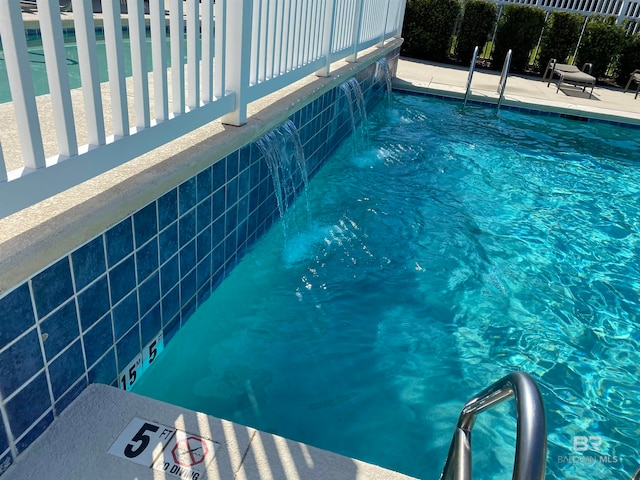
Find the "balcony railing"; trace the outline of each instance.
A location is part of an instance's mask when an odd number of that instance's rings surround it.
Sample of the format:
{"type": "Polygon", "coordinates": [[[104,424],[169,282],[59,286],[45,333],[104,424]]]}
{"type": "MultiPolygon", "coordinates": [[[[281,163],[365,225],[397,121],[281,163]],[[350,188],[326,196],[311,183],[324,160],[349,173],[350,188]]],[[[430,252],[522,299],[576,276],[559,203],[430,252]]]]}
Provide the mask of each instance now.
{"type": "MultiPolygon", "coordinates": [[[[119,1],[102,0],[110,102],[105,105],[105,90],[100,82],[92,0],[72,0],[73,21],[81,81],[82,121],[73,100],[78,94],[70,89],[61,16],[58,3],[50,0],[36,0],[50,94],[50,105],[57,142],[57,154],[46,157],[43,138],[42,116],[38,112],[20,3],[13,0],[0,0],[0,36],[8,77],[20,146],[19,165],[13,159],[9,168],[0,145],[0,219],[107,171],[216,119],[235,125],[245,124],[247,117],[247,105],[311,74],[330,75],[331,62],[342,59],[356,61],[360,51],[400,36],[406,0],[215,0],[155,0],[149,3],[150,14],[145,17],[143,0],[127,0],[128,17],[121,17],[119,1]],[[133,80],[128,86],[124,71],[125,48],[122,25],[122,18],[127,18],[133,80]],[[78,145],[78,130],[88,139],[86,144],[78,145]],[[148,75],[146,66],[150,55],[153,70],[148,75]],[[146,37],[147,27],[150,32],[150,50],[146,37]],[[135,120],[130,117],[130,102],[135,120]]],[[[0,122],[3,130],[13,119],[3,118],[0,122]]]]}

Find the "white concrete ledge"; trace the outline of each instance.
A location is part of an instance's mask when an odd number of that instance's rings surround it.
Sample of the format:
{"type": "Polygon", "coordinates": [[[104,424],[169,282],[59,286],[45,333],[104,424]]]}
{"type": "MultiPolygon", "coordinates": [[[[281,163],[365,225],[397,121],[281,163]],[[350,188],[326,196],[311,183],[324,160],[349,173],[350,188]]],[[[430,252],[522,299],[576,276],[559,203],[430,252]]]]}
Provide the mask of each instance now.
{"type": "MultiPolygon", "coordinates": [[[[192,435],[213,441],[217,445],[215,456],[206,467],[206,474],[194,476],[198,480],[235,479],[256,480],[276,479],[335,480],[412,480],[408,476],[240,425],[137,395],[105,385],[90,385],[54,422],[50,428],[33,444],[3,476],[3,480],[46,479],[71,480],[174,480],[181,477],[157,470],[108,453],[114,442],[134,418],[172,427],[192,435]]],[[[139,449],[140,442],[130,442],[139,449]]]]}

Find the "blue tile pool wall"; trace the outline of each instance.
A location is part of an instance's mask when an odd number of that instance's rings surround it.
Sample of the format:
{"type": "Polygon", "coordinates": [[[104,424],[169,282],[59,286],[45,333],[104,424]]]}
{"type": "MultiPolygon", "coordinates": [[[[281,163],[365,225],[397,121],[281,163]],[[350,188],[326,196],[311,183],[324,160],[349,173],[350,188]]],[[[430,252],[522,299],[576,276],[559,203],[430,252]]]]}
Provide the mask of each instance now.
{"type": "MultiPolygon", "coordinates": [[[[0,297],[0,475],[32,443],[90,382],[118,385],[117,376],[161,331],[167,343],[231,271],[239,260],[279,217],[273,183],[264,157],[254,142],[246,145],[202,171],[0,297]]],[[[290,117],[297,127],[305,155],[309,177],[313,176],[331,154],[350,134],[351,126],[340,88],[334,88],[304,106],[290,117]]],[[[376,67],[374,63],[358,74],[367,104],[372,107],[383,98],[385,85],[373,79],[376,67]]]]}

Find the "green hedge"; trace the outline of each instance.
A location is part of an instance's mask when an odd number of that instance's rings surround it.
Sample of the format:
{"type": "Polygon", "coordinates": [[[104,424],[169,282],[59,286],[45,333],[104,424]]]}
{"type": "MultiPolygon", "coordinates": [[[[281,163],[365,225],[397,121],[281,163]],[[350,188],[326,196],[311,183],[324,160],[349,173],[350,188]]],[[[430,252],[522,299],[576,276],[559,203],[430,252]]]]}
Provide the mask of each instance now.
{"type": "Polygon", "coordinates": [[[511,71],[523,71],[528,64],[532,50],[536,46],[545,22],[545,12],[541,8],[518,5],[506,5],[499,20],[496,35],[493,57],[493,66],[497,69],[501,69],[508,50],[512,49],[511,71]]]}
{"type": "Polygon", "coordinates": [[[456,19],[460,12],[460,4],[458,0],[408,0],[405,13],[403,31],[404,42],[401,50],[401,54],[409,57],[430,60],[441,61],[446,60],[451,46],[451,40],[456,19]]]}
{"type": "Polygon", "coordinates": [[[484,0],[468,0],[464,6],[464,10],[463,17],[458,34],[455,53],[458,60],[465,64],[469,64],[472,57],[475,46],[478,46],[481,53],[495,25],[497,14],[497,4],[484,0]]]}
{"type": "Polygon", "coordinates": [[[569,58],[575,51],[583,25],[586,19],[584,15],[576,13],[557,11],[552,11],[544,30],[540,46],[539,59],[538,63],[541,71],[544,71],[550,59],[554,58],[560,63],[566,63],[569,58]]]}
{"type": "Polygon", "coordinates": [[[636,34],[634,35],[627,35],[621,52],[615,73],[616,75],[616,80],[619,85],[624,87],[628,81],[631,74],[635,69],[640,69],[640,34],[636,34]]]}
{"type": "Polygon", "coordinates": [[[618,55],[621,53],[625,40],[625,32],[623,27],[616,24],[616,18],[612,17],[590,16],[578,52],[576,64],[581,67],[585,63],[592,63],[593,67],[592,74],[597,78],[603,77],[608,73],[609,69],[617,60],[618,55]]]}

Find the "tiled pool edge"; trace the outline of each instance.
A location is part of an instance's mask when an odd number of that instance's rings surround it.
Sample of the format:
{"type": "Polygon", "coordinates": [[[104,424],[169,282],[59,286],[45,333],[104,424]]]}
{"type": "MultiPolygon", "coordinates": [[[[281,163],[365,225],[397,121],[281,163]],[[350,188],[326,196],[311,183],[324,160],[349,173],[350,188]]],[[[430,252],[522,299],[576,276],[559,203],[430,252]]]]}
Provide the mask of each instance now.
{"type": "MultiPolygon", "coordinates": [[[[146,205],[0,296],[0,381],[2,422],[0,428],[0,474],[46,430],[57,416],[91,383],[116,384],[117,375],[162,331],[166,343],[232,269],[240,258],[271,225],[277,217],[277,205],[264,159],[254,144],[247,144],[227,155],[146,205]]],[[[309,104],[300,98],[290,117],[299,129],[311,177],[351,130],[344,115],[335,116],[333,109],[340,91],[337,84],[326,91],[318,91],[309,104]]],[[[370,106],[383,97],[385,84],[374,80],[376,58],[356,72],[370,106]]],[[[399,47],[383,53],[393,71],[397,62],[399,47]]]]}
{"type": "MultiPolygon", "coordinates": [[[[570,108],[553,105],[548,105],[505,98],[500,108],[503,110],[536,115],[573,119],[579,121],[599,123],[633,129],[640,129],[640,120],[606,113],[599,113],[579,108],[570,108]]],[[[464,102],[464,96],[454,91],[445,91],[428,87],[399,85],[393,84],[393,90],[406,94],[430,97],[449,101],[464,102]]],[[[497,98],[487,97],[472,94],[466,103],[470,105],[476,105],[484,107],[497,108],[497,98]]]]}

